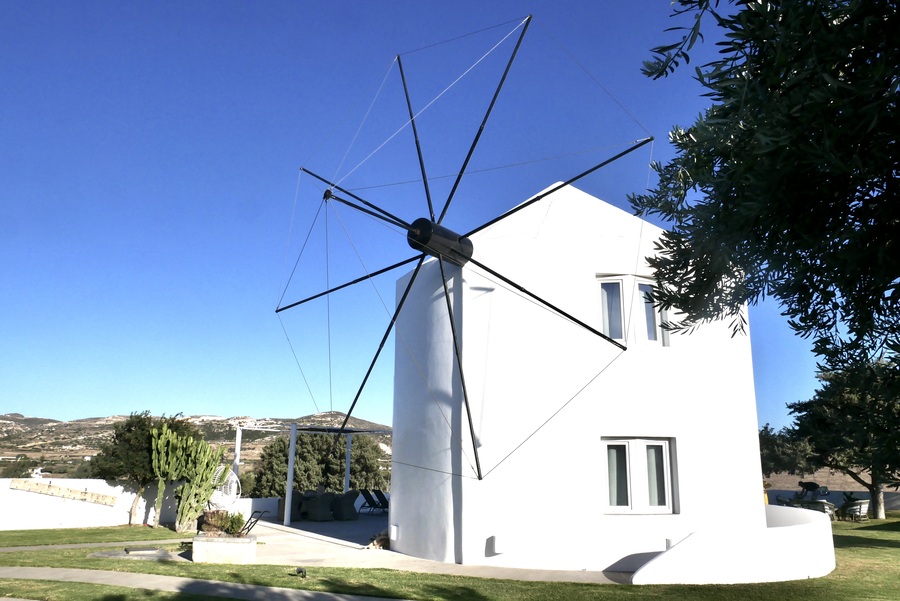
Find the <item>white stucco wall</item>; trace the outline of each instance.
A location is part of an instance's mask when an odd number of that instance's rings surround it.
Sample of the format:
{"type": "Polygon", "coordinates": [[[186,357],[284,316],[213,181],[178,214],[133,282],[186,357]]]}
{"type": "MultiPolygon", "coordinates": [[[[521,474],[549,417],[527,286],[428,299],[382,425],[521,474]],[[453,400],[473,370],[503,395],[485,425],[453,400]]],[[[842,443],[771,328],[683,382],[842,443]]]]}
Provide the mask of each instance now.
{"type": "MultiPolygon", "coordinates": [[[[63,495],[67,490],[82,491],[115,497],[115,505],[109,505],[67,498],[53,494],[44,494],[18,489],[12,486],[14,479],[0,479],[0,505],[4,509],[0,514],[0,530],[26,529],[66,528],[109,526],[128,524],[131,507],[135,494],[124,487],[110,484],[103,480],[91,479],[53,479],[34,479],[35,483],[57,487],[53,490],[63,495]]],[[[156,486],[147,489],[139,502],[139,518],[144,522],[151,520],[154,510],[156,486]]],[[[170,497],[164,505],[162,514],[163,521],[174,521],[174,509],[170,497]]]]}
{"type": "MultiPolygon", "coordinates": [[[[45,494],[19,489],[11,485],[15,479],[0,479],[0,530],[21,530],[94,527],[127,525],[135,493],[123,487],[95,479],[53,479],[34,479],[36,483],[58,487],[52,491],[59,494],[45,494]],[[110,505],[63,497],[67,490],[93,493],[115,497],[115,505],[110,505]]],[[[278,498],[268,499],[238,499],[229,511],[242,513],[247,519],[254,510],[269,510],[268,518],[272,518],[277,514],[278,498]]],[[[138,516],[142,524],[151,522],[155,511],[156,485],[150,485],[140,499],[138,516]]],[[[170,493],[166,496],[161,513],[161,523],[175,523],[175,513],[174,496],[170,493]]]]}
{"type": "MultiPolygon", "coordinates": [[[[661,230],[569,186],[473,237],[476,259],[596,329],[601,327],[598,275],[618,278],[623,283],[628,350],[624,352],[487,275],[472,264],[448,270],[457,330],[461,334],[465,379],[483,477],[479,481],[437,262],[425,263],[397,324],[395,359],[394,441],[391,513],[392,549],[420,557],[456,563],[581,570],[633,570],[653,554],[699,530],[726,531],[739,520],[743,528],[766,529],[749,336],[732,336],[728,323],[707,324],[689,336],[671,335],[668,348],[647,340],[637,278],[651,277],[644,260],[661,230]],[[664,515],[610,514],[604,506],[608,496],[603,437],[663,438],[671,442],[675,511],[664,515]]],[[[409,280],[398,281],[398,295],[409,280]]]]}

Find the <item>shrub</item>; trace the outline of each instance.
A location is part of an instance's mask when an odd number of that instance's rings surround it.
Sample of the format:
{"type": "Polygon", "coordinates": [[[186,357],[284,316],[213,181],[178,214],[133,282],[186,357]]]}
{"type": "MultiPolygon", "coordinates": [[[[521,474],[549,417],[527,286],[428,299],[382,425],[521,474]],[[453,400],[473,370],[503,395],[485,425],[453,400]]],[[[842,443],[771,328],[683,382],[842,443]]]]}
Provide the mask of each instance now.
{"type": "Polygon", "coordinates": [[[226,510],[204,511],[201,527],[201,530],[209,534],[220,534],[232,536],[238,536],[245,522],[243,515],[239,513],[228,513],[226,510]]]}

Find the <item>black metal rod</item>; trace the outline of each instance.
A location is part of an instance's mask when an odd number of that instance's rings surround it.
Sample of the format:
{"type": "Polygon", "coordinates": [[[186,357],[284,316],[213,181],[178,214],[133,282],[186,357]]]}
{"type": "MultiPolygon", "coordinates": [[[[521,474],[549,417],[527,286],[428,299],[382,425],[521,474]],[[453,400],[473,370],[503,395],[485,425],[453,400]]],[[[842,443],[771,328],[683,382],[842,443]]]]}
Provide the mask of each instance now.
{"type": "Polygon", "coordinates": [[[463,401],[466,413],[472,444],[477,476],[478,481],[484,479],[483,478],[474,427],[471,408],[470,406],[462,361],[462,354],[458,334],[455,323],[454,315],[444,265],[444,258],[438,257],[449,320],[456,358],[461,388],[463,395],[463,401]]]}
{"type": "Polygon", "coordinates": [[[325,192],[324,200],[334,200],[363,213],[367,214],[375,218],[396,226],[400,227],[408,231],[415,232],[415,230],[412,226],[401,221],[397,221],[388,218],[379,213],[357,205],[352,202],[335,195],[329,190],[325,192]]]}
{"type": "Polygon", "coordinates": [[[640,140],[629,148],[577,175],[570,179],[555,186],[549,190],[535,197],[488,222],[465,234],[464,237],[468,237],[537,202],[564,187],[571,184],[580,179],[617,160],[622,157],[652,141],[654,137],[650,137],[640,140]]]}
{"type": "Polygon", "coordinates": [[[366,206],[376,211],[382,215],[390,219],[395,223],[403,227],[408,227],[408,224],[400,218],[381,208],[369,202],[355,194],[328,180],[304,167],[300,167],[301,171],[308,174],[329,186],[351,197],[366,206]]]}
{"type": "Polygon", "coordinates": [[[379,357],[395,325],[400,312],[403,307],[425,259],[426,255],[423,254],[417,257],[419,261],[411,276],[409,281],[396,307],[389,324],[380,342],[376,352],[368,368],[351,405],[335,438],[335,446],[340,435],[342,435],[379,357]]]}
{"type": "Polygon", "coordinates": [[[275,312],[278,313],[287,310],[348,287],[377,276],[417,260],[421,257],[420,254],[410,258],[381,269],[351,281],[329,289],[285,306],[277,308],[275,312]]]}
{"type": "Polygon", "coordinates": [[[427,203],[429,214],[431,221],[435,221],[435,215],[425,166],[420,141],[417,130],[414,113],[412,108],[410,96],[400,54],[396,58],[397,61],[405,96],[407,106],[414,137],[427,203]]]}
{"type": "Polygon", "coordinates": [[[471,145],[450,192],[439,217],[436,223],[440,224],[445,216],[448,209],[482,134],[485,126],[507,77],[522,42],[531,20],[533,16],[529,15],[524,21],[524,26],[519,37],[490,103],[480,126],[471,145]]]}
{"type": "Polygon", "coordinates": [[[627,347],[594,328],[554,305],[538,296],[506,277],[473,258],[470,258],[469,261],[485,271],[536,301],[576,324],[607,341],[624,351],[627,347]]]}

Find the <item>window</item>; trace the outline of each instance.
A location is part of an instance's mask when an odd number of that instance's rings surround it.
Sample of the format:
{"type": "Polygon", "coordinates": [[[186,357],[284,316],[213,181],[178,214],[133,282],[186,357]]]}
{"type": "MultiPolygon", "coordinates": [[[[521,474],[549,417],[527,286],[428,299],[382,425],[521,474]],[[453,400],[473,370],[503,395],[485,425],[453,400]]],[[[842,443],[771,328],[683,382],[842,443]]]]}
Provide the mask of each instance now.
{"type": "Polygon", "coordinates": [[[644,322],[647,339],[652,342],[660,342],[662,346],[669,346],[669,331],[661,329],[661,324],[665,318],[663,311],[658,311],[651,300],[650,296],[653,291],[653,286],[649,284],[638,284],[639,294],[643,307],[644,322]]]}
{"type": "Polygon", "coordinates": [[[652,294],[653,288],[650,284],[639,284],[639,291],[643,302],[646,330],[648,340],[655,341],[658,339],[657,328],[657,314],[655,308],[652,303],[650,295],[652,294]]]}
{"type": "Polygon", "coordinates": [[[611,339],[625,341],[627,336],[631,344],[643,344],[647,342],[664,347],[669,346],[669,332],[663,329],[662,325],[666,319],[665,313],[656,309],[650,298],[654,290],[653,284],[649,281],[620,274],[605,274],[597,273],[599,287],[600,303],[600,331],[611,339]]]}
{"type": "Polygon", "coordinates": [[[601,304],[602,322],[602,332],[611,338],[620,340],[624,338],[623,330],[622,309],[622,287],[621,282],[615,281],[602,281],[600,284],[601,304]]]}
{"type": "Polygon", "coordinates": [[[610,438],[604,438],[603,443],[605,448],[608,491],[608,513],[628,513],[645,514],[674,512],[671,449],[674,445],[672,439],[610,438]]]}
{"type": "Polygon", "coordinates": [[[629,505],[629,494],[627,460],[627,452],[628,448],[626,444],[607,444],[608,466],[609,496],[609,506],[626,507],[629,505]]]}

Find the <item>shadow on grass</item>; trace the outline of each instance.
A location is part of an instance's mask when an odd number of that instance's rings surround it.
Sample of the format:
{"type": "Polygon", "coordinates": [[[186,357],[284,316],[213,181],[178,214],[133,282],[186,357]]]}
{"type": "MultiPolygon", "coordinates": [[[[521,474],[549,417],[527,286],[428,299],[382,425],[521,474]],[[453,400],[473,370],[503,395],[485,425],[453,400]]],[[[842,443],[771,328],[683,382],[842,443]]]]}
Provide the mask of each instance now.
{"type": "MultiPolygon", "coordinates": [[[[176,599],[187,599],[212,597],[225,598],[259,598],[268,601],[288,600],[297,598],[298,589],[290,589],[268,588],[262,592],[258,585],[234,582],[229,583],[214,581],[196,581],[187,583],[181,588],[176,599]]],[[[317,583],[327,591],[339,591],[344,594],[393,599],[407,596],[408,592],[398,589],[386,588],[364,583],[355,583],[338,579],[322,579],[317,583]]],[[[486,601],[488,598],[478,591],[465,586],[459,587],[432,585],[424,587],[421,591],[430,597],[444,599],[462,599],[474,601],[486,601]]],[[[111,596],[103,601],[117,601],[125,597],[111,596]]],[[[313,595],[317,591],[311,591],[313,595]]]]}
{"type": "Polygon", "coordinates": [[[889,521],[880,521],[872,523],[868,525],[857,528],[857,530],[864,531],[879,531],[900,532],[900,521],[893,520],[889,521]]]}
{"type": "Polygon", "coordinates": [[[860,548],[864,547],[873,548],[885,548],[900,549],[900,541],[894,540],[886,540],[873,538],[865,536],[858,536],[850,534],[833,534],[835,548],[860,548]]]}
{"type": "MultiPolygon", "coordinates": [[[[160,598],[156,591],[142,590],[135,589],[126,595],[116,594],[108,595],[94,598],[100,601],[132,601],[143,598],[152,599],[156,599],[160,598]]],[[[220,601],[222,597],[212,597],[204,595],[185,594],[177,593],[173,596],[165,597],[177,601],[220,601]]]]}
{"type": "MultiPolygon", "coordinates": [[[[325,585],[326,590],[340,591],[340,594],[345,594],[375,597],[385,597],[391,599],[408,598],[410,594],[409,590],[378,587],[368,584],[355,584],[345,580],[333,579],[324,579],[319,582],[325,585]]],[[[485,601],[489,598],[473,588],[464,585],[458,586],[431,584],[421,586],[418,590],[423,597],[449,600],[458,599],[469,601],[485,601]]]]}

